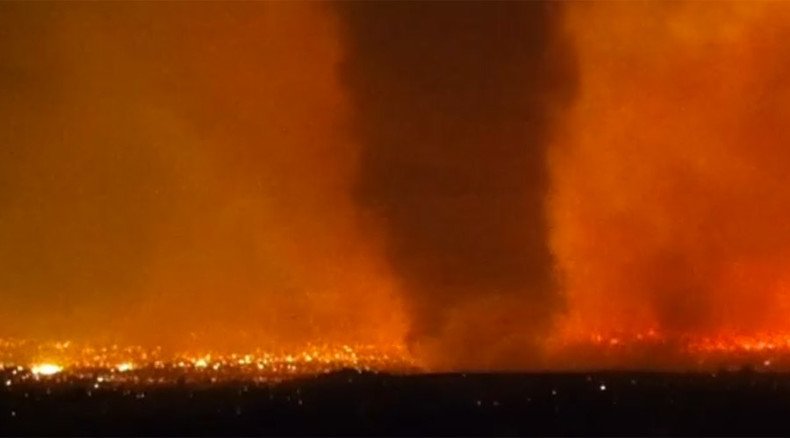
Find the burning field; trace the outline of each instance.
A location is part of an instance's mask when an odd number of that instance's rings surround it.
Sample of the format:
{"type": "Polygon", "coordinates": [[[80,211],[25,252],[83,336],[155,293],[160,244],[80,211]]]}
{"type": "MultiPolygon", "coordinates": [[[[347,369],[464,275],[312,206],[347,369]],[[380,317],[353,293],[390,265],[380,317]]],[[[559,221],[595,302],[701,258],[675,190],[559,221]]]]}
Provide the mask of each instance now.
{"type": "MultiPolygon", "coordinates": [[[[43,342],[5,339],[0,341],[0,365],[15,376],[6,381],[7,387],[17,382],[35,381],[44,376],[60,376],[68,379],[99,375],[107,382],[145,384],[170,384],[183,379],[217,381],[240,380],[271,382],[316,376],[342,370],[410,375],[435,371],[402,345],[358,345],[310,344],[297,348],[260,347],[245,352],[199,351],[168,351],[161,347],[81,344],[70,341],[60,342],[43,342]]],[[[551,344],[546,347],[545,358],[548,367],[542,370],[559,372],[593,370],[677,370],[699,372],[747,368],[770,372],[790,372],[790,336],[766,334],[710,338],[685,336],[668,338],[654,331],[612,337],[594,334],[584,338],[564,339],[562,344],[551,344]]]]}

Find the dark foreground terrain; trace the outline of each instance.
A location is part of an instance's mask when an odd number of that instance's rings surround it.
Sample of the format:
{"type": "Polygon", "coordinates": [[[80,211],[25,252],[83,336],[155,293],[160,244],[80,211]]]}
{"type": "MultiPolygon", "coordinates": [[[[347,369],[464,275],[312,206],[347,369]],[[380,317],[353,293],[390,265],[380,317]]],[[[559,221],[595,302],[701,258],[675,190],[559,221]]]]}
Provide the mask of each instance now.
{"type": "Polygon", "coordinates": [[[71,435],[215,435],[219,434],[336,435],[522,435],[637,434],[676,435],[790,434],[790,375],[748,372],[704,374],[634,373],[553,374],[491,374],[396,376],[345,371],[314,378],[289,381],[278,384],[244,382],[186,383],[128,386],[102,386],[90,381],[38,382],[0,387],[0,431],[4,434],[71,435]]]}

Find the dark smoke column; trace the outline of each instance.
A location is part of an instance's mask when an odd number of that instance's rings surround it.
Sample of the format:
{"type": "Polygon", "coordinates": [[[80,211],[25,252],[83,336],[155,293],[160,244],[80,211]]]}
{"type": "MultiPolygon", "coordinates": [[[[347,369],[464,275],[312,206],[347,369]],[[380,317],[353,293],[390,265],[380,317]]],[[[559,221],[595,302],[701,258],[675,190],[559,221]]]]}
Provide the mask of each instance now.
{"type": "Polygon", "coordinates": [[[559,5],[527,2],[494,3],[396,2],[358,2],[337,5],[346,31],[346,58],[342,73],[355,107],[355,128],[362,147],[356,196],[361,206],[375,215],[387,228],[390,260],[400,279],[412,321],[411,346],[437,367],[522,367],[534,364],[537,341],[548,326],[559,302],[552,274],[553,261],[548,249],[544,204],[547,188],[546,151],[554,113],[573,95],[573,59],[559,37],[559,5]]]}

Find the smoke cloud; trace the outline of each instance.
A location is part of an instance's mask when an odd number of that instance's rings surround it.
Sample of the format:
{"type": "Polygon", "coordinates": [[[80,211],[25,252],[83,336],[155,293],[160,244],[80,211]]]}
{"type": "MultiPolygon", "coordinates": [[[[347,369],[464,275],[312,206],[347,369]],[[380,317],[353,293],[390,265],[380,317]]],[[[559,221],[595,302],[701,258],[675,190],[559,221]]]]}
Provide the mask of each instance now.
{"type": "Polygon", "coordinates": [[[538,340],[550,326],[552,317],[561,304],[553,275],[553,260],[548,248],[544,202],[549,183],[545,157],[557,111],[572,98],[575,84],[572,53],[560,34],[561,17],[559,5],[528,2],[494,3],[395,2],[382,4],[352,3],[339,6],[346,32],[347,56],[343,67],[344,82],[350,92],[358,141],[362,143],[355,196],[361,207],[372,213],[387,239],[387,256],[399,280],[410,320],[409,339],[413,349],[432,366],[486,368],[536,366],[538,340]]]}

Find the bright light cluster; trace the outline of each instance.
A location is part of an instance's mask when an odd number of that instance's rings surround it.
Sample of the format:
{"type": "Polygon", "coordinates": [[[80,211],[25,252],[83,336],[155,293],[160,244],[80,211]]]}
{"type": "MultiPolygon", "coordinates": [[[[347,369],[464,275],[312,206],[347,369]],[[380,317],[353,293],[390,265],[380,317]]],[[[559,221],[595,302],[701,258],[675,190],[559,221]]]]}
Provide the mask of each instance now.
{"type": "Polygon", "coordinates": [[[63,367],[59,365],[50,363],[43,363],[41,364],[33,365],[31,368],[31,372],[35,375],[51,376],[61,372],[63,369],[63,367]]]}
{"type": "Polygon", "coordinates": [[[29,369],[32,376],[50,376],[63,372],[65,367],[71,373],[83,373],[87,370],[106,372],[110,375],[127,374],[145,374],[153,371],[166,372],[179,370],[207,374],[261,376],[281,378],[322,373],[345,368],[376,371],[400,371],[415,368],[414,362],[402,346],[344,345],[308,345],[300,350],[294,349],[277,351],[257,350],[241,353],[193,352],[166,353],[159,347],[147,349],[139,346],[106,346],[84,345],[72,342],[39,343],[0,339],[0,362],[29,369]]]}

